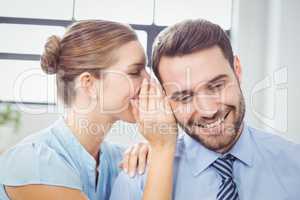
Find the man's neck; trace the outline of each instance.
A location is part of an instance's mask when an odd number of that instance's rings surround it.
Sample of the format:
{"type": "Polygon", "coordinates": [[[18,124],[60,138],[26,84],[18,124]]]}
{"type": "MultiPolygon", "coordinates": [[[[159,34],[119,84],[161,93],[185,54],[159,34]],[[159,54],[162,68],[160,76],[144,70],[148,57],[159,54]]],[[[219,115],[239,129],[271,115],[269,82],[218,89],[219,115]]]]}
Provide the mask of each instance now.
{"type": "Polygon", "coordinates": [[[236,132],[238,132],[235,138],[229,145],[222,149],[216,151],[217,153],[224,154],[228,153],[234,146],[239,139],[243,131],[244,127],[244,122],[242,122],[242,124],[240,126],[238,131],[236,132]]]}

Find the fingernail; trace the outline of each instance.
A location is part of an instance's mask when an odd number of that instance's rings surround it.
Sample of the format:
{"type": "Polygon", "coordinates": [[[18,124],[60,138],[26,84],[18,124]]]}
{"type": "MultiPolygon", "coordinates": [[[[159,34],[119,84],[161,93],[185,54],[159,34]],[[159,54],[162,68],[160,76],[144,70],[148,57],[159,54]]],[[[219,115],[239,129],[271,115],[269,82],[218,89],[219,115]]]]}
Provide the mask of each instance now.
{"type": "Polygon", "coordinates": [[[128,173],[128,169],[126,167],[124,170],[125,173],[128,173]]]}
{"type": "Polygon", "coordinates": [[[134,178],[135,174],[134,172],[131,172],[130,175],[131,178],[134,178]]]}
{"type": "Polygon", "coordinates": [[[143,170],[140,170],[139,173],[139,175],[142,175],[143,174],[143,170]]]}

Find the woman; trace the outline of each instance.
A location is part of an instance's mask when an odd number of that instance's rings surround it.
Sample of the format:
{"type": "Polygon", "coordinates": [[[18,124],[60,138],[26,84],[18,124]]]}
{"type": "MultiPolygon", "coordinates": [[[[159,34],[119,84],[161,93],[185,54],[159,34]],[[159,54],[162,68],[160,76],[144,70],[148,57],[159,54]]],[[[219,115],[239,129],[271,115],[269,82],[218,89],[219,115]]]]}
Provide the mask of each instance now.
{"type": "MultiPolygon", "coordinates": [[[[0,159],[0,200],[51,200],[55,199],[74,200],[105,200],[109,198],[112,185],[119,172],[118,164],[121,159],[122,149],[118,147],[103,141],[112,124],[118,120],[134,122],[144,116],[130,103],[137,101],[143,79],[149,79],[145,69],[146,59],[143,49],[134,31],[128,26],[114,22],[95,20],[89,20],[76,23],[69,27],[62,39],[55,36],[50,37],[46,44],[41,60],[42,69],[48,74],[56,74],[58,95],[64,104],[66,109],[65,115],[51,126],[27,138],[9,150],[0,159]]],[[[154,153],[157,142],[163,145],[163,140],[150,131],[141,130],[152,143],[154,153]],[[156,137],[159,140],[150,140],[156,137]]],[[[138,149],[134,150],[133,159],[127,158],[134,166],[138,149]]],[[[173,115],[167,117],[162,113],[160,119],[170,119],[174,123],[173,115]]],[[[139,162],[143,168],[146,159],[142,156],[139,162]]],[[[146,100],[142,97],[140,105],[145,104],[146,100]]],[[[144,88],[148,88],[150,84],[145,84],[144,88]]],[[[142,153],[145,148],[139,149],[142,153]]],[[[146,89],[141,94],[146,94],[146,89]]]]}

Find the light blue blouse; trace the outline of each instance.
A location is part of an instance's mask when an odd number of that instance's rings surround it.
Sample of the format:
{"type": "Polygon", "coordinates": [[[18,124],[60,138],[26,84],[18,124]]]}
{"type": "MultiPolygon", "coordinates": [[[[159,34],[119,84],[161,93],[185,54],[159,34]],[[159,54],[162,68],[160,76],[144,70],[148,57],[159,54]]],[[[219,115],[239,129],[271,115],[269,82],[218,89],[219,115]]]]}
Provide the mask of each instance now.
{"type": "Polygon", "coordinates": [[[105,142],[101,144],[101,153],[99,159],[100,160],[98,168],[98,184],[96,184],[96,162],[92,156],[87,152],[74,136],[66,125],[63,118],[61,118],[48,128],[41,131],[26,138],[21,142],[0,156],[0,200],[9,200],[4,188],[4,186],[19,186],[31,184],[42,184],[54,186],[61,186],[80,190],[87,195],[90,200],[108,200],[110,195],[113,184],[120,170],[118,166],[122,158],[123,148],[105,142]]]}

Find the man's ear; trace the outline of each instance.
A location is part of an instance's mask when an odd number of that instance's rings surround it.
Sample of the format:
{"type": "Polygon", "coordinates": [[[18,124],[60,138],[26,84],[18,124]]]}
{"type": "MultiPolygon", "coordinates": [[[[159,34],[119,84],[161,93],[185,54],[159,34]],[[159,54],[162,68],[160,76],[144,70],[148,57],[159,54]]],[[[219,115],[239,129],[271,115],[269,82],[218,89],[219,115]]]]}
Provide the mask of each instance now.
{"type": "Polygon", "coordinates": [[[234,58],[234,72],[240,83],[241,83],[242,79],[242,68],[239,56],[237,55],[235,55],[234,58]]]}
{"type": "Polygon", "coordinates": [[[80,86],[83,90],[85,94],[94,99],[95,98],[97,98],[97,84],[95,84],[96,82],[95,77],[93,76],[88,72],[83,72],[83,73],[79,75],[78,80],[79,78],[79,88],[80,86]]]}

